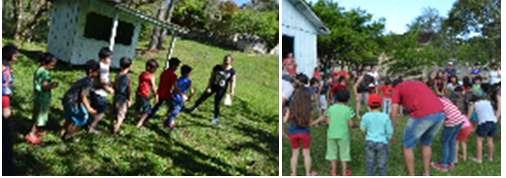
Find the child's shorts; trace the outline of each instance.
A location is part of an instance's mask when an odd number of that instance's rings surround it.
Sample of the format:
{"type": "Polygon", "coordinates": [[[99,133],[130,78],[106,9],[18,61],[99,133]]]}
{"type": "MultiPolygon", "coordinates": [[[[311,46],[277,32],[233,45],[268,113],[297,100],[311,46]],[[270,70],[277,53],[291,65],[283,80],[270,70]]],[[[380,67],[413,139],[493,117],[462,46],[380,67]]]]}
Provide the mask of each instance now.
{"type": "Polygon", "coordinates": [[[9,108],[10,106],[10,96],[6,95],[4,96],[3,94],[2,99],[2,108],[9,108]]]}
{"type": "Polygon", "coordinates": [[[296,149],[300,148],[300,142],[302,142],[303,148],[306,149],[310,148],[311,142],[311,137],[310,133],[297,133],[293,134],[289,134],[288,136],[290,140],[292,148],[292,149],[296,149]]]}
{"type": "Polygon", "coordinates": [[[136,108],[138,113],[149,113],[151,111],[151,107],[152,107],[148,97],[141,96],[137,95],[136,98],[136,108]]]}
{"type": "Polygon", "coordinates": [[[404,148],[411,148],[415,147],[418,141],[424,145],[431,145],[433,138],[436,133],[443,125],[443,121],[445,117],[444,113],[440,112],[428,115],[422,118],[409,118],[406,124],[404,131],[404,135],[403,142],[404,148]]]}
{"type": "Polygon", "coordinates": [[[34,105],[33,116],[36,121],[36,124],[38,127],[42,127],[46,125],[48,120],[48,116],[50,105],[50,103],[46,103],[34,102],[34,105]]]}
{"type": "Polygon", "coordinates": [[[457,140],[461,142],[467,142],[468,139],[471,134],[472,134],[473,128],[472,126],[468,127],[462,128],[461,129],[457,137],[457,140]]]}
{"type": "Polygon", "coordinates": [[[126,101],[117,101],[113,104],[115,105],[114,109],[114,113],[117,117],[119,119],[124,119],[127,113],[128,107],[128,102],[126,101]]]}
{"type": "Polygon", "coordinates": [[[350,140],[348,139],[327,139],[327,141],[326,160],[334,160],[347,161],[351,161],[350,150],[350,140]],[[339,160],[337,156],[337,155],[339,151],[339,160]]]}
{"type": "Polygon", "coordinates": [[[92,91],[91,98],[91,105],[97,112],[98,113],[105,113],[108,108],[108,102],[106,97],[98,95],[93,92],[92,91]]]}
{"type": "Polygon", "coordinates": [[[89,115],[84,105],[80,104],[64,104],[64,117],[70,121],[75,125],[81,127],[87,124],[87,123],[89,119],[89,115]]]}
{"type": "Polygon", "coordinates": [[[494,122],[486,122],[477,126],[477,128],[476,132],[479,137],[491,137],[495,136],[497,127],[497,124],[494,122]]]}

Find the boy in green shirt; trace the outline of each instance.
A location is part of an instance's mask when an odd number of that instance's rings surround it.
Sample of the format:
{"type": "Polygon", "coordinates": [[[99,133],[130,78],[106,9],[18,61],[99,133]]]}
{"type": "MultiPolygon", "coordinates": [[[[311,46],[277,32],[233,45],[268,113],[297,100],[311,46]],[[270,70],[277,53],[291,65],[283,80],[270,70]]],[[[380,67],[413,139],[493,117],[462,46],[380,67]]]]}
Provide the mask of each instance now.
{"type": "Polygon", "coordinates": [[[34,92],[33,119],[36,121],[32,127],[31,131],[25,138],[29,143],[34,144],[41,144],[43,134],[42,129],[46,124],[48,120],[48,115],[51,102],[51,90],[57,87],[59,83],[51,81],[51,77],[48,71],[54,68],[57,62],[56,57],[49,53],[45,53],[40,57],[41,65],[35,72],[33,80],[34,92]]]}
{"type": "Polygon", "coordinates": [[[352,108],[346,105],[350,97],[349,91],[345,90],[338,90],[335,95],[335,100],[334,104],[330,106],[326,112],[325,120],[328,122],[327,137],[327,144],[326,159],[331,162],[331,168],[330,175],[333,176],[337,175],[337,160],[341,160],[342,170],[342,175],[347,176],[351,175],[351,171],[347,169],[347,162],[351,161],[350,150],[350,135],[349,128],[354,126],[352,119],[355,115],[355,114],[352,108]],[[339,159],[337,155],[339,151],[339,159]]]}

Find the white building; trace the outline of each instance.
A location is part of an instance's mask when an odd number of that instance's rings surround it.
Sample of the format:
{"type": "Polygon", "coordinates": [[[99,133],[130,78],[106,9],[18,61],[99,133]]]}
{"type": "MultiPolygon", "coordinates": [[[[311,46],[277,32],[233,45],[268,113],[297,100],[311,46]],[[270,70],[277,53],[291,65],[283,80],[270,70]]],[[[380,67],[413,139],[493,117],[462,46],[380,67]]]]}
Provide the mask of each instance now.
{"type": "Polygon", "coordinates": [[[171,34],[184,32],[184,29],[175,25],[160,21],[137,10],[128,8],[120,0],[54,0],[52,6],[50,19],[51,23],[48,36],[48,51],[60,59],[69,63],[79,65],[90,59],[98,60],[98,52],[103,47],[109,47],[114,53],[112,63],[112,67],[118,67],[120,58],[124,56],[134,58],[142,23],[149,23],[169,30],[171,34]]]}
{"type": "Polygon", "coordinates": [[[283,57],[289,53],[293,53],[297,64],[297,71],[305,74],[311,77],[317,64],[317,35],[328,34],[331,32],[316,15],[304,0],[283,0],[282,13],[282,53],[283,57]]]}

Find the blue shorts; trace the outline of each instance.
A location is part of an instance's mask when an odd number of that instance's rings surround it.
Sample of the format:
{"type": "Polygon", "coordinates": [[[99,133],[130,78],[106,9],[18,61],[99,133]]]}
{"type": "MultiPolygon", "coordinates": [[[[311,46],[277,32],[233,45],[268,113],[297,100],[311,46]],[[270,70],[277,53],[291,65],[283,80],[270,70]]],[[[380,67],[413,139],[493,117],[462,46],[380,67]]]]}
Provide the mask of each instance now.
{"type": "Polygon", "coordinates": [[[404,131],[404,137],[403,142],[404,148],[414,148],[419,140],[422,145],[432,145],[432,140],[437,131],[443,126],[443,121],[445,117],[444,113],[439,112],[429,115],[422,118],[418,118],[414,119],[413,118],[409,118],[404,131]]]}
{"type": "Polygon", "coordinates": [[[479,137],[494,137],[496,133],[497,128],[497,124],[493,122],[484,122],[486,123],[479,124],[477,127],[476,132],[479,137]]]}
{"type": "Polygon", "coordinates": [[[142,113],[142,114],[146,113],[150,113],[152,108],[150,101],[148,97],[144,97],[144,96],[137,95],[136,98],[136,108],[138,113],[142,113]]]}
{"type": "Polygon", "coordinates": [[[84,106],[85,105],[79,104],[73,104],[67,103],[69,104],[64,104],[64,117],[70,121],[75,125],[81,127],[85,125],[86,125],[89,120],[89,116],[88,112],[84,106]]]}

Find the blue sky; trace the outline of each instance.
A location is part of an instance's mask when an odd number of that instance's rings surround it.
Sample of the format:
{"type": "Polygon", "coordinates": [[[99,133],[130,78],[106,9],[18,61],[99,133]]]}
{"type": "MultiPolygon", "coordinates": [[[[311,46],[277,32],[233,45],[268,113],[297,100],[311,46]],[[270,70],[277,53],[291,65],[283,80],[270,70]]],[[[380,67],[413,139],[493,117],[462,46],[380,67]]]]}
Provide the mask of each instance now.
{"type": "MultiPolygon", "coordinates": [[[[407,31],[407,24],[411,23],[416,17],[422,14],[424,8],[429,7],[436,8],[441,16],[446,17],[453,4],[456,0],[334,0],[338,2],[339,6],[343,7],[347,10],[354,8],[358,8],[363,9],[370,13],[374,16],[374,19],[378,19],[381,17],[385,18],[385,33],[392,32],[400,34],[407,31]]],[[[314,2],[317,0],[308,0],[314,2]]]]}
{"type": "Polygon", "coordinates": [[[235,3],[240,6],[250,1],[251,0],[234,0],[235,3]]]}

